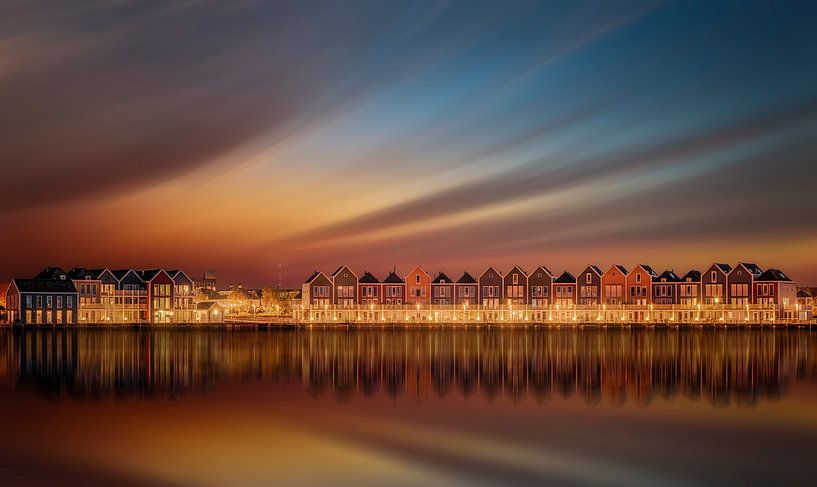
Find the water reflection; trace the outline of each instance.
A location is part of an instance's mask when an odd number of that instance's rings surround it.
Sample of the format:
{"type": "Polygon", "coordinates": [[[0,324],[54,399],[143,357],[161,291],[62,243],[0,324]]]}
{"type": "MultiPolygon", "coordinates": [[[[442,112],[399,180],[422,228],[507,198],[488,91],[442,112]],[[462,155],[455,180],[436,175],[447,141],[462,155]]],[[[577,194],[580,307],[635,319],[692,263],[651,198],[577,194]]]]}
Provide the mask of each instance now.
{"type": "Polygon", "coordinates": [[[656,398],[704,400],[716,407],[746,406],[781,397],[796,384],[817,379],[817,333],[806,330],[584,330],[572,329],[304,330],[246,331],[177,329],[129,330],[72,329],[0,330],[0,380],[9,391],[33,390],[50,398],[171,398],[194,391],[208,391],[224,383],[260,382],[273,384],[300,383],[317,398],[333,397],[343,402],[356,395],[370,397],[381,392],[393,397],[405,395],[420,397],[458,395],[468,398],[478,394],[492,400],[501,397],[545,403],[553,397],[566,398],[577,396],[588,405],[634,403],[646,407],[656,398]]]}

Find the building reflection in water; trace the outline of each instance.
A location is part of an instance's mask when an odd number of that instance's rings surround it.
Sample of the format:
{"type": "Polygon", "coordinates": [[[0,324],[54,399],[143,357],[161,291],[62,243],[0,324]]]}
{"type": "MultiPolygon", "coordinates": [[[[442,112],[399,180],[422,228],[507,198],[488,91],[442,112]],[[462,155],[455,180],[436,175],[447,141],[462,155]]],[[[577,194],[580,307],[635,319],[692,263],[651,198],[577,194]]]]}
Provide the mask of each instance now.
{"type": "Polygon", "coordinates": [[[356,395],[367,397],[382,393],[392,396],[443,397],[454,394],[469,398],[479,394],[491,400],[504,396],[515,402],[530,399],[544,404],[553,397],[568,399],[576,396],[589,405],[634,403],[645,407],[657,398],[670,400],[681,397],[708,402],[717,407],[748,406],[781,396],[796,383],[814,382],[817,375],[817,333],[803,330],[586,330],[571,329],[309,330],[242,331],[181,329],[125,330],[70,329],[0,330],[0,380],[7,391],[34,390],[50,398],[170,398],[194,391],[211,390],[224,383],[303,384],[316,398],[333,397],[344,401],[356,395]]]}

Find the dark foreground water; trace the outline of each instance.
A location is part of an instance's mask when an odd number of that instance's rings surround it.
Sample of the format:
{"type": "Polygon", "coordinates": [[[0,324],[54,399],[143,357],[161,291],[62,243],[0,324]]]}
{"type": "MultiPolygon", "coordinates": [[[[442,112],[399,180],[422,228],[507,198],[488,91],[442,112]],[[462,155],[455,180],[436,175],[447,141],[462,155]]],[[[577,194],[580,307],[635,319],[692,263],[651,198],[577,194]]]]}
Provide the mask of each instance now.
{"type": "Polygon", "coordinates": [[[2,330],[0,337],[0,485],[246,486],[257,485],[336,485],[365,486],[420,485],[814,485],[817,480],[817,333],[804,330],[560,330],[556,329],[402,330],[290,330],[257,332],[217,330],[2,330]]]}

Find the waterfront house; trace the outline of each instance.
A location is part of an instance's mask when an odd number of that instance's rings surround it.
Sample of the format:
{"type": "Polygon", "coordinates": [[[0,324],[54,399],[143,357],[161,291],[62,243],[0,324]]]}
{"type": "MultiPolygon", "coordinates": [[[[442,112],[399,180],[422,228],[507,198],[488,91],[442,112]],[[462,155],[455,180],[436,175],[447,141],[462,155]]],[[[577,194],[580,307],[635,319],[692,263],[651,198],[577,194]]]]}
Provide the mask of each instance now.
{"type": "Polygon", "coordinates": [[[431,283],[431,305],[451,306],[454,302],[455,284],[444,272],[440,271],[431,283]]]}
{"type": "Polygon", "coordinates": [[[216,278],[214,274],[209,272],[206,272],[201,276],[193,278],[194,283],[194,287],[196,290],[203,289],[211,291],[216,291],[216,278]]]}
{"type": "Polygon", "coordinates": [[[224,319],[224,308],[219,304],[213,301],[201,301],[196,304],[195,311],[195,315],[194,319],[196,323],[222,323],[224,319]]]}
{"type": "Polygon", "coordinates": [[[528,274],[518,266],[514,266],[508,273],[504,275],[504,294],[505,302],[510,305],[520,306],[528,304],[528,274]]]}
{"type": "Polygon", "coordinates": [[[173,306],[174,312],[173,321],[179,323],[191,323],[195,321],[196,317],[197,308],[195,304],[196,297],[195,290],[195,282],[183,271],[179,269],[173,269],[166,271],[174,283],[174,298],[173,306]]]}
{"type": "Polygon", "coordinates": [[[131,323],[150,322],[149,305],[147,295],[147,285],[137,272],[131,269],[119,269],[109,271],[117,281],[116,293],[114,303],[113,321],[131,323]]]}
{"type": "Polygon", "coordinates": [[[333,283],[324,273],[316,270],[302,285],[302,297],[304,305],[311,307],[318,306],[327,306],[333,303],[333,283]]]}
{"type": "Polygon", "coordinates": [[[677,288],[680,281],[680,277],[671,270],[666,270],[652,281],[652,303],[659,305],[671,305],[678,304],[679,293],[677,288]]]}
{"type": "Polygon", "coordinates": [[[770,268],[754,279],[754,293],[755,299],[753,304],[766,305],[775,305],[779,307],[789,307],[797,303],[797,284],[792,281],[786,274],[778,269],[770,268]]]}
{"type": "Polygon", "coordinates": [[[359,303],[363,305],[377,305],[382,304],[382,285],[378,279],[374,275],[367,271],[358,279],[358,295],[359,303]]]}
{"type": "Polygon", "coordinates": [[[477,280],[468,272],[464,272],[455,284],[455,304],[460,305],[465,305],[469,306],[478,304],[478,297],[479,293],[477,280]]]}
{"type": "Polygon", "coordinates": [[[638,264],[627,276],[627,291],[626,296],[627,304],[642,305],[646,305],[651,303],[651,289],[652,281],[658,276],[650,266],[643,264],[638,264]]]}
{"type": "Polygon", "coordinates": [[[357,290],[358,280],[357,275],[346,266],[341,266],[332,274],[331,278],[333,285],[333,304],[340,307],[353,307],[357,302],[357,290]]]}
{"type": "Polygon", "coordinates": [[[576,277],[566,270],[559,277],[554,280],[553,284],[554,304],[563,308],[568,307],[572,307],[577,301],[576,277]]]}
{"type": "Polygon", "coordinates": [[[54,280],[63,280],[67,279],[67,273],[61,268],[57,266],[50,266],[45,268],[33,278],[35,279],[54,280]]]}
{"type": "Polygon", "coordinates": [[[78,314],[79,320],[88,323],[99,323],[107,320],[107,318],[101,296],[101,282],[99,278],[105,269],[99,269],[91,270],[80,267],[75,267],[66,273],[67,278],[73,282],[78,293],[78,314]]]}
{"type": "Polygon", "coordinates": [[[726,292],[728,276],[732,269],[730,265],[722,263],[714,263],[701,275],[701,283],[703,303],[708,305],[711,304],[721,304],[725,303],[726,297],[726,292]]]}
{"type": "Polygon", "coordinates": [[[727,295],[728,303],[733,307],[741,307],[754,302],[753,295],[754,282],[763,272],[756,264],[739,262],[728,274],[727,281],[727,295]]]}
{"type": "Polygon", "coordinates": [[[402,277],[397,275],[395,271],[391,271],[383,282],[384,305],[397,306],[403,305],[406,301],[406,284],[402,277]]]}
{"type": "Polygon", "coordinates": [[[612,265],[602,276],[601,280],[602,288],[602,303],[609,305],[619,305],[624,304],[626,300],[627,278],[629,271],[622,265],[612,265]]]}
{"type": "Polygon", "coordinates": [[[595,265],[589,265],[577,278],[578,299],[577,303],[581,305],[596,305],[600,303],[602,280],[602,271],[595,265]]]}
{"type": "Polygon", "coordinates": [[[173,321],[174,312],[173,310],[174,288],[174,282],[167,272],[162,269],[149,269],[137,271],[138,276],[145,282],[147,292],[148,312],[148,320],[152,323],[169,323],[173,321]]]}
{"type": "Polygon", "coordinates": [[[553,276],[550,270],[543,266],[538,266],[528,277],[528,296],[531,307],[538,308],[547,307],[551,301],[553,276]]]}
{"type": "Polygon", "coordinates": [[[689,270],[682,278],[678,285],[679,304],[689,306],[695,306],[701,302],[701,272],[696,270],[689,270]]]}
{"type": "Polygon", "coordinates": [[[502,296],[503,278],[501,273],[492,267],[488,267],[480,276],[478,280],[479,284],[480,302],[481,307],[494,308],[501,306],[502,302],[502,296]]]}
{"type": "Polygon", "coordinates": [[[12,279],[6,294],[6,304],[8,319],[11,323],[30,324],[77,324],[77,310],[78,294],[73,282],[65,277],[63,272],[63,277],[55,279],[12,279]]]}
{"type": "Polygon", "coordinates": [[[431,276],[418,264],[405,278],[406,287],[408,292],[407,297],[407,303],[413,305],[427,305],[430,303],[431,289],[431,276]]]}

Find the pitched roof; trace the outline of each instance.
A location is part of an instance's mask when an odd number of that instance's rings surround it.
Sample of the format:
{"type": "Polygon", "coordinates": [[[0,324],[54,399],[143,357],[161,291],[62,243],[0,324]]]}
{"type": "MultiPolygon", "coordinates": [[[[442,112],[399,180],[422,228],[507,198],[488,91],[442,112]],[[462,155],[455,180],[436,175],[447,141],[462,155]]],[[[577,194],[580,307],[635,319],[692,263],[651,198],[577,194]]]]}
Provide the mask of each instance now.
{"type": "Polygon", "coordinates": [[[778,269],[770,268],[761,274],[756,280],[759,281],[791,281],[791,279],[784,273],[778,269]]]}
{"type": "Polygon", "coordinates": [[[513,273],[516,270],[520,272],[526,276],[528,276],[528,273],[523,269],[519,266],[515,266],[507,273],[509,274],[513,273]]]}
{"type": "Polygon", "coordinates": [[[654,278],[657,277],[657,273],[648,265],[644,264],[638,264],[638,267],[640,267],[652,277],[654,278]]]}
{"type": "Polygon", "coordinates": [[[363,273],[363,275],[359,280],[358,282],[361,283],[371,284],[380,282],[374,275],[367,271],[363,273]]]}
{"type": "Polygon", "coordinates": [[[715,266],[719,267],[722,272],[726,274],[728,274],[732,269],[730,265],[729,264],[721,263],[714,263],[715,266]]]}
{"type": "Polygon", "coordinates": [[[799,288],[797,292],[797,297],[802,298],[810,298],[814,296],[812,294],[809,288],[799,288]]]}
{"type": "Polygon", "coordinates": [[[615,267],[625,276],[629,274],[629,272],[625,266],[617,264],[613,266],[615,267]]]}
{"type": "Polygon", "coordinates": [[[76,288],[71,280],[53,279],[13,279],[12,281],[18,290],[21,292],[54,293],[77,293],[76,288]]]}
{"type": "Polygon", "coordinates": [[[762,268],[761,270],[760,267],[753,263],[745,263],[741,262],[737,265],[741,265],[743,266],[751,273],[757,278],[759,276],[763,274],[762,268]]]}
{"type": "Polygon", "coordinates": [[[601,276],[603,273],[599,267],[595,265],[590,265],[585,269],[590,269],[598,275],[601,276]]]}
{"type": "Polygon", "coordinates": [[[438,284],[445,283],[449,284],[454,282],[444,273],[440,271],[431,283],[438,284]]]}
{"type": "Polygon", "coordinates": [[[487,267],[480,276],[480,280],[487,272],[492,271],[496,273],[501,279],[502,276],[503,278],[502,273],[492,266],[487,267]]]}
{"type": "Polygon", "coordinates": [[[120,281],[130,272],[131,272],[131,269],[115,269],[117,270],[112,270],[110,271],[117,280],[120,281]]]}
{"type": "Polygon", "coordinates": [[[213,301],[199,301],[197,304],[197,309],[200,310],[209,310],[215,306],[220,306],[219,304],[213,301]]]}
{"type": "Polygon", "coordinates": [[[389,274],[383,281],[383,283],[398,284],[403,284],[404,282],[403,278],[399,277],[396,273],[392,271],[393,272],[389,272],[389,274]]]}
{"type": "Polygon", "coordinates": [[[540,265],[533,271],[535,272],[539,270],[540,269],[544,270],[551,278],[553,274],[552,273],[548,268],[542,265],[540,265]]]}
{"type": "Polygon", "coordinates": [[[690,270],[681,278],[686,282],[688,278],[691,282],[700,282],[701,280],[701,272],[696,270],[690,270]]]}
{"type": "Polygon", "coordinates": [[[345,269],[349,272],[357,277],[355,273],[348,268],[348,266],[342,265],[336,269],[331,276],[334,278],[336,276],[344,269],[345,269]]]}
{"type": "Polygon", "coordinates": [[[39,273],[33,279],[57,279],[61,277],[66,275],[65,271],[59,267],[55,266],[51,267],[46,267],[39,273]]]}
{"type": "Polygon", "coordinates": [[[320,273],[320,271],[316,270],[306,279],[307,280],[303,283],[309,283],[313,281],[320,273]]]}
{"type": "Polygon", "coordinates": [[[562,284],[566,283],[575,284],[576,282],[576,278],[572,274],[567,271],[565,271],[553,282],[562,284]]]}
{"type": "Polygon", "coordinates": [[[164,271],[161,269],[148,269],[136,271],[140,278],[145,281],[150,281],[156,277],[160,273],[164,271]]]}
{"type": "Polygon", "coordinates": [[[467,272],[464,272],[462,276],[457,280],[457,283],[462,284],[476,284],[477,280],[467,272]]]}
{"type": "Polygon", "coordinates": [[[677,282],[681,279],[675,274],[673,270],[666,270],[655,279],[655,281],[664,282],[677,282]]]}

